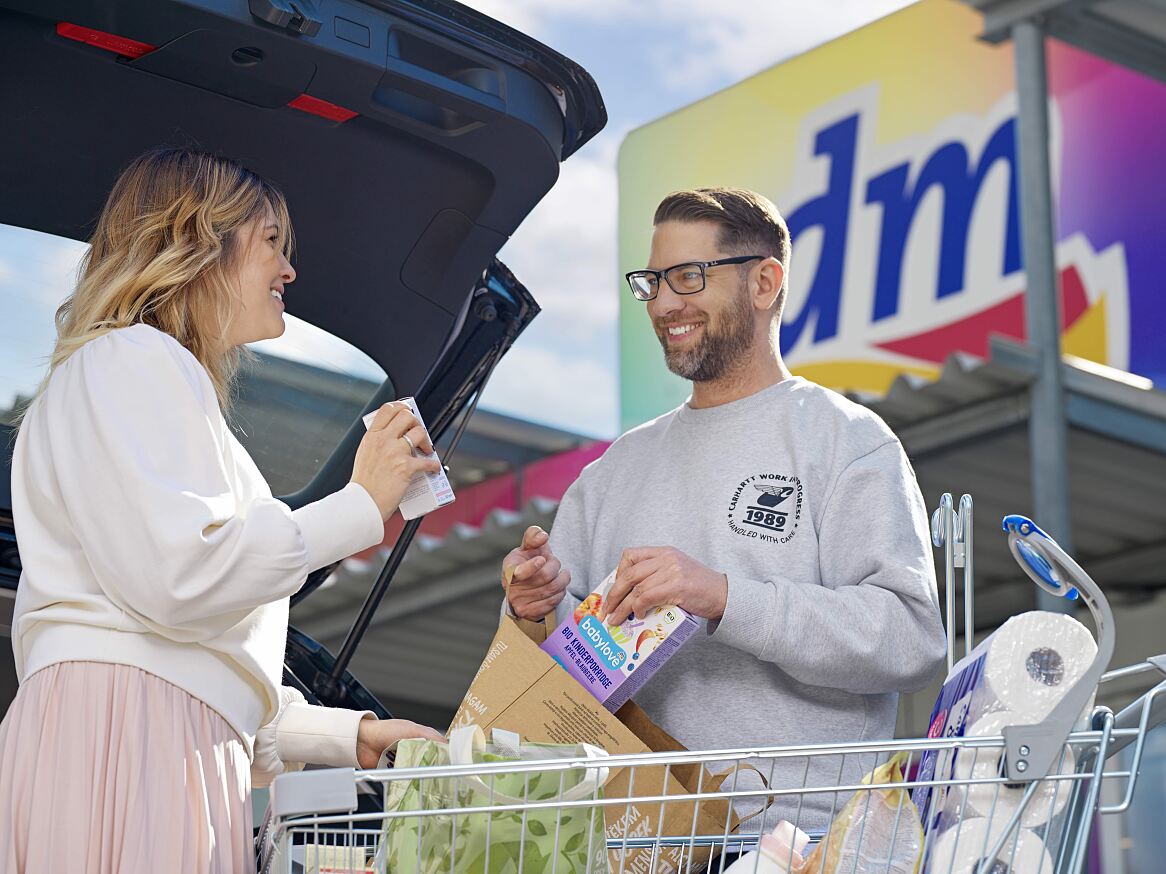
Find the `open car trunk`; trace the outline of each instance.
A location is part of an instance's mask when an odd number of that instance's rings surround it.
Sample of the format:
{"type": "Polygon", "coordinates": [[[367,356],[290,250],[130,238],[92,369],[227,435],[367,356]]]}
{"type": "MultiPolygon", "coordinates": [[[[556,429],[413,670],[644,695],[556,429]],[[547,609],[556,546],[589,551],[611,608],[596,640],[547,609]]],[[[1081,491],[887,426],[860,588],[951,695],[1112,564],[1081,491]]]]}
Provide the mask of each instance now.
{"type": "MultiPolygon", "coordinates": [[[[0,223],[85,240],[116,176],[138,153],[161,146],[191,146],[235,157],[279,186],[287,195],[297,238],[296,281],[286,300],[288,312],[361,349],[389,376],[368,406],[414,394],[435,440],[449,427],[538,308],[533,298],[493,256],[557,179],[559,164],[601,129],[607,119],[598,90],[585,71],[540,43],[454,2],[371,0],[189,0],[0,0],[0,113],[8,122],[0,150],[0,223]]],[[[10,445],[5,438],[5,469],[0,492],[0,636],[6,633],[19,570],[7,466],[10,445]]],[[[322,496],[346,483],[362,427],[358,417],[311,482],[286,499],[293,507],[322,496]]],[[[320,654],[296,634],[298,661],[290,666],[296,682],[330,703],[350,702],[355,683],[318,680],[320,654]]],[[[11,690],[11,663],[0,663],[0,713],[6,710],[11,690]]],[[[319,584],[327,572],[314,574],[302,596],[319,584]]],[[[416,528],[402,534],[401,551],[416,528]]]]}

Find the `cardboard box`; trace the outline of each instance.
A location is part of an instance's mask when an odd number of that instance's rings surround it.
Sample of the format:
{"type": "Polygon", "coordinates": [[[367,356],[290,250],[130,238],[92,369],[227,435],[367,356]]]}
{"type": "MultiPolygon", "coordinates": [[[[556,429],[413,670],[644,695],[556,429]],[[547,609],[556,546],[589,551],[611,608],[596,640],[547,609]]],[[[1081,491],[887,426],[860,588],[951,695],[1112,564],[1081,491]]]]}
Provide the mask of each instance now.
{"type": "MultiPolygon", "coordinates": [[[[399,506],[399,510],[404,520],[411,520],[453,502],[456,498],[443,467],[437,473],[419,473],[413,476],[399,506]]],[[[414,398],[406,397],[398,401],[407,405],[423,428],[426,427],[414,398]]],[[[367,430],[371,425],[377,410],[365,415],[362,420],[367,430]]],[[[431,459],[441,461],[435,451],[426,456],[431,459]]]]}
{"type": "Polygon", "coordinates": [[[571,617],[560,624],[540,647],[610,711],[615,712],[637,692],[679,647],[697,633],[701,625],[696,618],[679,607],[667,606],[654,608],[641,617],[633,615],[618,626],[609,626],[597,617],[615,582],[614,570],[576,609],[571,617]]]}
{"type": "MultiPolygon", "coordinates": [[[[519,733],[526,741],[568,744],[591,743],[614,755],[685,750],[681,744],[653,723],[634,702],[629,702],[613,715],[539,647],[550,631],[546,623],[521,622],[505,617],[450,727],[475,723],[487,731],[495,726],[519,733]]],[[[636,768],[633,782],[630,768],[614,769],[604,790],[606,798],[634,798],[664,795],[677,797],[676,801],[606,806],[606,826],[609,839],[662,835],[688,836],[692,833],[695,813],[697,834],[722,834],[728,817],[731,831],[739,824],[728,803],[722,800],[688,801],[685,797],[699,787],[706,792],[717,790],[719,780],[695,764],[665,770],[663,766],[636,768]]],[[[612,870],[633,874],[666,874],[686,868],[685,847],[665,848],[653,864],[651,850],[637,849],[610,852],[612,870]]],[[[707,863],[712,851],[696,849],[694,865],[707,863]]]]}

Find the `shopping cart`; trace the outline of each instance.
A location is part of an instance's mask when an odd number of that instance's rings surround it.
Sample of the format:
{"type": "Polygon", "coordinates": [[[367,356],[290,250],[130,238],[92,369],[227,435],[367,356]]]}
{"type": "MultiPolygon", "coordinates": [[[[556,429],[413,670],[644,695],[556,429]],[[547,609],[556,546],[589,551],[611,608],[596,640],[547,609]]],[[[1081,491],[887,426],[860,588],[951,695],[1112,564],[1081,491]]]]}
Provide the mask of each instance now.
{"type": "MultiPolygon", "coordinates": [[[[1146,735],[1166,717],[1166,656],[1104,674],[1114,646],[1113,618],[1102,592],[1089,576],[1030,520],[1015,515],[1004,520],[1010,548],[1021,567],[1039,586],[1060,596],[1081,598],[1094,616],[1099,652],[1090,667],[1041,724],[1004,727],[1001,736],[899,739],[889,741],[612,756],[601,761],[610,773],[629,768],[628,792],[615,797],[601,792],[569,801],[541,802],[492,792],[497,780],[559,773],[563,781],[597,767],[594,758],[363,771],[328,769],[281,775],[273,784],[269,812],[258,838],[261,871],[291,874],[385,871],[386,846],[405,832],[449,835],[437,857],[416,855],[388,872],[492,872],[490,830],[499,815],[519,816],[532,844],[519,842],[509,870],[571,874],[610,869],[614,874],[724,869],[726,856],[755,849],[764,830],[782,818],[804,827],[819,852],[807,859],[803,872],[914,872],[916,858],[926,859],[923,871],[979,874],[1077,874],[1082,868],[1095,813],[1112,814],[1127,810],[1133,797],[1146,735]],[[486,788],[456,804],[385,810],[383,802],[397,784],[436,785],[446,788],[468,782],[486,788]],[[558,824],[572,808],[604,816],[606,840],[589,831],[586,858],[602,861],[581,867],[560,853],[558,824]],[[1100,684],[1145,672],[1152,687],[1119,713],[1089,705],[1100,684]],[[726,811],[721,829],[710,830],[697,813],[704,804],[765,811],[734,831],[734,819],[726,811]],[[958,823],[942,834],[919,831],[935,811],[917,810],[908,795],[924,789],[929,805],[943,804],[958,823]],[[918,767],[923,759],[955,755],[974,765],[944,779],[918,767]],[[699,768],[695,793],[667,794],[668,774],[699,768]],[[890,762],[899,766],[903,782],[875,785],[856,778],[890,762]],[[458,836],[485,832],[485,856],[468,861],[458,836]],[[668,806],[690,815],[691,828],[663,830],[668,806]],[[647,834],[633,827],[643,809],[658,810],[660,827],[647,834]],[[824,827],[843,810],[852,818],[846,833],[824,827]],[[1116,804],[1099,803],[1104,781],[1114,781],[1116,804]],[[988,775],[973,767],[981,757],[1004,765],[988,775]],[[1119,766],[1115,756],[1133,744],[1128,767],[1119,766]],[[645,795],[635,791],[636,780],[663,790],[645,795]],[[712,782],[705,777],[713,767],[728,774],[712,782]]],[[[965,602],[964,654],[973,648],[972,501],[965,494],[957,508],[945,494],[931,526],[935,546],[944,548],[949,668],[956,655],[955,589],[961,575],[965,602]]]]}

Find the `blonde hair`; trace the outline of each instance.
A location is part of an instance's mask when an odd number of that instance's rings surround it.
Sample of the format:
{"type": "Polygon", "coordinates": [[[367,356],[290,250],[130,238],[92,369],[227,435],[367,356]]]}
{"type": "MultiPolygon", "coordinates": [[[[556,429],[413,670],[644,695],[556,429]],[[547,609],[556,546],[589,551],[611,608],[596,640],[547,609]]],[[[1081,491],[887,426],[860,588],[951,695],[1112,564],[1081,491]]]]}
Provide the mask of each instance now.
{"type": "Polygon", "coordinates": [[[285,198],[272,184],[231,159],[191,150],[154,150],[134,159],[117,180],[103,208],[80,268],[77,289],[56,311],[57,342],[50,360],[48,375],[86,343],[115,329],[143,323],[169,334],[189,350],[208,372],[224,413],[228,412],[233,381],[245,351],[227,345],[226,338],[239,298],[233,275],[240,256],[250,243],[239,231],[271,207],[280,229],[279,245],[290,259],[293,240],[285,198]]]}

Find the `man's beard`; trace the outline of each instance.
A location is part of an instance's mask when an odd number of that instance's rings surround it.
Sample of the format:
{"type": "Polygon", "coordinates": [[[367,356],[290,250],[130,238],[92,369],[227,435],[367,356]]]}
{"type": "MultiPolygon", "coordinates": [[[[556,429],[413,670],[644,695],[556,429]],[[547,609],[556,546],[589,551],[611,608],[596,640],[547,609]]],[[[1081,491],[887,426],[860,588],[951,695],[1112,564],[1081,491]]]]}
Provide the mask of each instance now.
{"type": "Polygon", "coordinates": [[[691,349],[670,349],[668,342],[667,325],[658,326],[658,337],[664,349],[666,364],[671,372],[693,382],[707,382],[719,380],[740,366],[753,342],[755,324],[753,308],[747,295],[742,291],[725,312],[715,330],[711,321],[705,321],[703,338],[691,349]]]}

